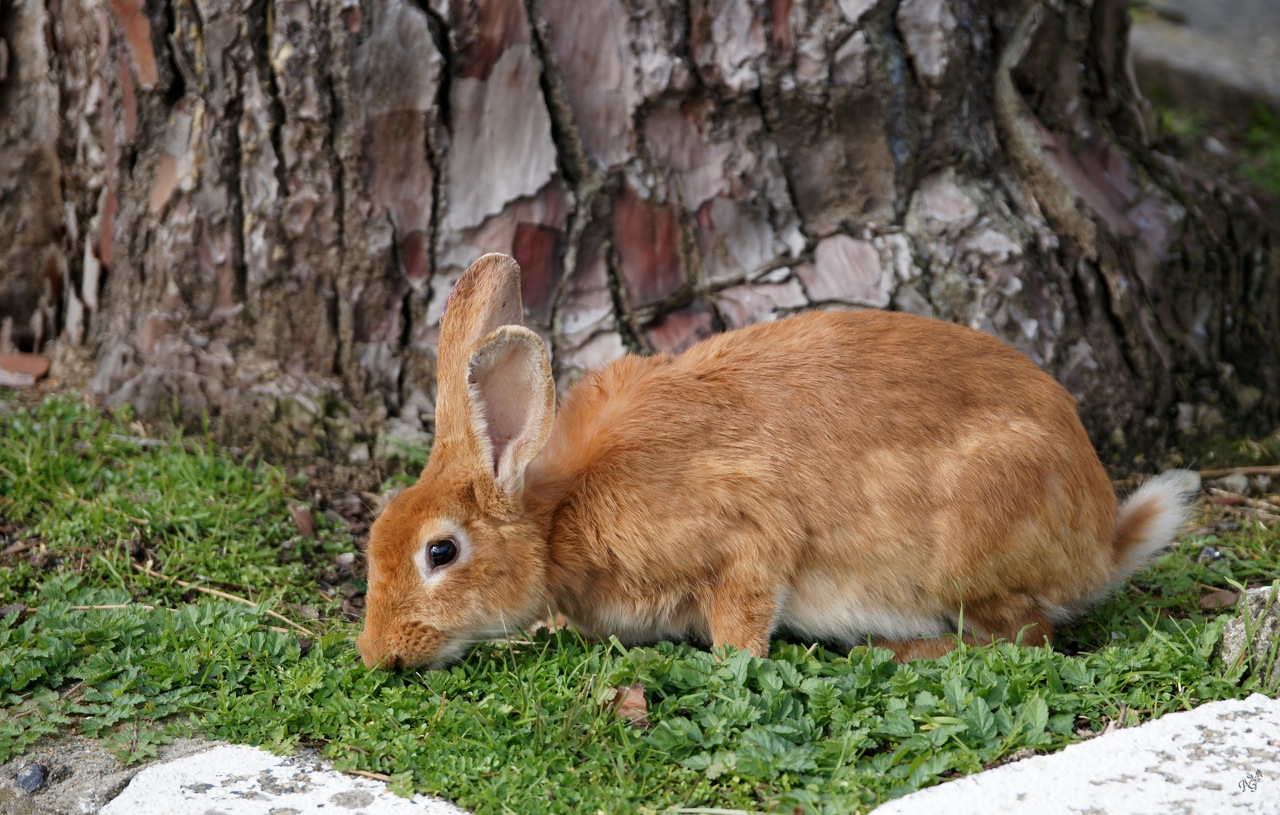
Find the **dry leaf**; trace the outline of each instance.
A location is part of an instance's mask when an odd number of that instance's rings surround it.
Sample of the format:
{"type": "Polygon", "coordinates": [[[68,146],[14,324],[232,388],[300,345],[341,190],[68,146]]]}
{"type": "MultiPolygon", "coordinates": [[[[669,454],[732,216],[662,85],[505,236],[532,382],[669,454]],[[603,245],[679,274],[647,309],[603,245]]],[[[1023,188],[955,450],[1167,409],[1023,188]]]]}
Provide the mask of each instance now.
{"type": "Polygon", "coordinates": [[[645,686],[640,683],[614,688],[610,699],[614,712],[633,726],[642,729],[650,727],[647,702],[645,696],[645,686]]]}
{"type": "Polygon", "coordinates": [[[290,607],[299,618],[310,621],[315,621],[320,619],[320,615],[318,609],[311,605],[306,605],[290,604],[290,607]]]}
{"type": "Polygon", "coordinates": [[[27,541],[21,541],[10,545],[0,552],[0,557],[7,557],[11,555],[20,553],[34,547],[37,541],[29,540],[27,541]]]}
{"type": "Polygon", "coordinates": [[[315,523],[313,514],[311,510],[308,506],[301,504],[291,505],[289,510],[295,524],[299,532],[302,536],[309,537],[313,536],[315,532],[315,523]]]}
{"type": "Polygon", "coordinates": [[[1223,589],[1204,595],[1200,600],[1200,606],[1202,610],[1207,611],[1218,610],[1231,607],[1237,604],[1239,597],[1238,591],[1231,589],[1223,589]]]}
{"type": "Polygon", "coordinates": [[[24,603],[15,604],[0,606],[0,619],[10,614],[17,614],[17,622],[21,623],[27,618],[29,609],[24,603]]]}

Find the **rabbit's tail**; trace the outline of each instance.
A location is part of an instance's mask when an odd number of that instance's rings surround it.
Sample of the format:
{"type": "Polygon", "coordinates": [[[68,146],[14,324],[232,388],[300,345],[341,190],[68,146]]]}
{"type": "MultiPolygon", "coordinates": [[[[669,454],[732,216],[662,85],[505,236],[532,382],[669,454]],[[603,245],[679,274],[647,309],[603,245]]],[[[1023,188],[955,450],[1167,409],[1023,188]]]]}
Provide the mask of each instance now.
{"type": "Polygon", "coordinates": [[[1123,503],[1119,509],[1113,542],[1113,558],[1115,566],[1113,581],[1122,581],[1143,566],[1146,562],[1172,543],[1180,526],[1189,517],[1192,500],[1200,488],[1200,478],[1197,473],[1187,470],[1170,470],[1148,480],[1123,503]]]}

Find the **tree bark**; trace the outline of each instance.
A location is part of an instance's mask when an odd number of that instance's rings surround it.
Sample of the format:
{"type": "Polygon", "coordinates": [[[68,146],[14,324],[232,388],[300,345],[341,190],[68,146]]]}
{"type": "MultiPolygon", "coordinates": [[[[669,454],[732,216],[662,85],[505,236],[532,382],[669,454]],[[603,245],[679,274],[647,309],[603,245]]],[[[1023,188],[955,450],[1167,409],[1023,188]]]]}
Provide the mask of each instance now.
{"type": "Polygon", "coordinates": [[[0,313],[16,342],[39,346],[56,338],[60,364],[88,363],[91,387],[109,403],[212,421],[224,435],[298,453],[366,453],[378,432],[412,436],[433,426],[435,340],[444,300],[461,270],[483,251],[509,251],[521,262],[528,321],[550,341],[561,384],[624,352],[677,352],[709,333],[814,307],[901,309],[968,324],[1002,337],[1055,375],[1076,395],[1093,438],[1111,451],[1161,444],[1175,423],[1274,422],[1280,409],[1280,260],[1253,202],[1167,156],[1128,69],[1126,2],[1009,0],[358,0],[0,1],[0,234],[0,313]]]}

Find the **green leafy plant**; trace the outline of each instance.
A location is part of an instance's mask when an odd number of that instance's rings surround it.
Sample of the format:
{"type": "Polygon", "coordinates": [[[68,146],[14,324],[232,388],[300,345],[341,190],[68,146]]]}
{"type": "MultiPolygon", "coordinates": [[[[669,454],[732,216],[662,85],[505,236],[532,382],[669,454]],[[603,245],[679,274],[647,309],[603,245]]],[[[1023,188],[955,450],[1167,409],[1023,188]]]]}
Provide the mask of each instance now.
{"type": "Polygon", "coordinates": [[[439,794],[481,812],[703,811],[710,809],[853,812],[1026,751],[1053,751],[1112,723],[1131,724],[1207,701],[1243,696],[1259,686],[1246,666],[1224,666],[1215,655],[1227,617],[1199,608],[1204,588],[1266,582],[1280,569],[1276,535],[1258,530],[1186,540],[1059,638],[1059,648],[963,647],[942,659],[898,665],[881,649],[857,648],[845,655],[811,645],[776,642],[769,660],[666,643],[648,649],[585,641],[571,630],[543,631],[522,641],[483,644],[447,671],[369,672],[359,664],[352,640],[357,626],[318,587],[335,553],[355,550],[345,530],[318,512],[316,537],[300,536],[287,508],[302,499],[281,471],[260,462],[238,461],[203,438],[146,439],[127,413],[105,415],[70,399],[54,399],[29,410],[0,405],[0,526],[19,549],[0,566],[0,761],[20,754],[45,734],[73,731],[101,739],[128,760],[146,759],[165,741],[191,732],[286,751],[314,745],[340,767],[387,776],[396,792],[439,794]],[[634,684],[646,689],[648,728],[634,726],[615,712],[614,689],[634,684]],[[237,603],[198,588],[248,600],[237,603]]]}

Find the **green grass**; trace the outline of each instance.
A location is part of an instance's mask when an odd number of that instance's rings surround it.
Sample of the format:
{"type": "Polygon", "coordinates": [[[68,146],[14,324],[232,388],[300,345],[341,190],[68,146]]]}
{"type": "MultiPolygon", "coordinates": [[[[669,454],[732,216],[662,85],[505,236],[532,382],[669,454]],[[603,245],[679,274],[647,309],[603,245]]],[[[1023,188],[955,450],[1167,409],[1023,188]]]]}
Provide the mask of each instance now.
{"type": "Polygon", "coordinates": [[[1226,617],[1199,612],[1203,587],[1265,582],[1280,571],[1276,536],[1254,532],[1187,540],[1067,632],[1056,650],[999,646],[959,650],[942,659],[898,666],[883,650],[859,648],[847,655],[778,641],[767,661],[738,653],[717,656],[678,644],[636,649],[584,642],[570,631],[542,632],[527,642],[482,645],[451,670],[389,674],[361,668],[337,596],[319,591],[334,554],[356,548],[344,527],[317,511],[317,536],[301,537],[287,510],[301,486],[268,464],[239,462],[204,439],[173,437],[158,445],[140,443],[126,416],[105,416],[70,399],[55,399],[26,410],[0,402],[0,529],[22,527],[16,538],[38,544],[0,562],[0,606],[25,605],[0,621],[0,762],[20,753],[45,734],[72,730],[104,739],[127,760],[146,758],[164,741],[193,732],[285,751],[312,744],[340,767],[387,774],[398,791],[437,793],[481,812],[607,812],[710,808],[777,811],[853,812],[1026,750],[1056,750],[1119,718],[1128,725],[1209,700],[1241,697],[1258,686],[1244,668],[1226,668],[1214,654],[1226,617]],[[635,683],[647,689],[651,729],[630,727],[610,710],[612,688],[635,683]],[[139,560],[164,575],[250,598],[255,607],[217,599],[137,570],[139,560]],[[269,608],[312,630],[306,637],[266,613],[269,608]],[[297,617],[301,608],[315,608],[319,620],[297,617]],[[1212,545],[1222,557],[1199,556],[1212,545]]]}
{"type": "Polygon", "coordinates": [[[1247,153],[1241,171],[1244,177],[1276,196],[1280,196],[1280,116],[1266,108],[1260,108],[1247,134],[1245,142],[1247,153]]]}
{"type": "Polygon", "coordinates": [[[1260,105],[1245,122],[1223,122],[1208,110],[1179,107],[1171,102],[1157,89],[1152,89],[1160,112],[1163,129],[1183,144],[1194,155],[1196,164],[1223,168],[1276,198],[1280,198],[1280,114],[1260,105]],[[1221,146],[1222,155],[1209,155],[1202,147],[1207,136],[1213,136],[1221,146]]]}

